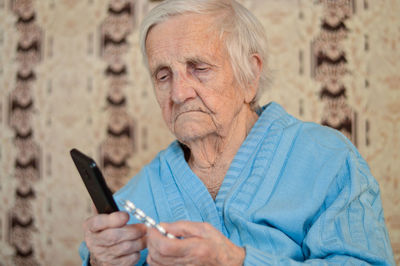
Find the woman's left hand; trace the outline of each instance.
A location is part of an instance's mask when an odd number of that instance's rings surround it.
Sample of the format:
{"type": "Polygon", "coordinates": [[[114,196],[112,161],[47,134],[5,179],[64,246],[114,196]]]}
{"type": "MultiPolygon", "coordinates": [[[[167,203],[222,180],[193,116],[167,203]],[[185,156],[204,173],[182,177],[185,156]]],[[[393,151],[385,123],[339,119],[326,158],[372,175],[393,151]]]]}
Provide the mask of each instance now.
{"type": "Polygon", "coordinates": [[[216,229],[208,223],[204,223],[184,221],[181,221],[169,224],[162,224],[166,231],[178,237],[183,237],[183,239],[171,239],[166,237],[159,233],[156,229],[152,228],[148,229],[147,236],[147,246],[148,250],[147,263],[151,265],[242,265],[245,257],[245,252],[244,248],[237,246],[216,229]]]}

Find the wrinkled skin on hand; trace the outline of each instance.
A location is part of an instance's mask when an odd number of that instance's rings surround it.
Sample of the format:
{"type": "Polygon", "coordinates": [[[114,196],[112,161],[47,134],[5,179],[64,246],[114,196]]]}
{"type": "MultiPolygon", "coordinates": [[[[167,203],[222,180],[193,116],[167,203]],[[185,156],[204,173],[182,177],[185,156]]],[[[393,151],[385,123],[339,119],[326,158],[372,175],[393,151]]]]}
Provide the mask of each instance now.
{"type": "Polygon", "coordinates": [[[237,246],[211,225],[207,223],[190,222],[186,221],[181,221],[162,225],[168,232],[178,237],[182,237],[184,239],[170,239],[160,234],[157,230],[150,228],[147,233],[147,245],[148,251],[147,262],[151,265],[238,265],[242,265],[245,257],[245,252],[244,248],[237,246]]]}
{"type": "Polygon", "coordinates": [[[146,248],[146,227],[142,224],[135,224],[127,225],[130,216],[124,212],[116,212],[111,214],[99,214],[91,217],[86,220],[83,225],[85,236],[85,241],[90,253],[90,262],[92,266],[101,265],[133,265],[139,261],[140,257],[140,250],[146,248]]]}

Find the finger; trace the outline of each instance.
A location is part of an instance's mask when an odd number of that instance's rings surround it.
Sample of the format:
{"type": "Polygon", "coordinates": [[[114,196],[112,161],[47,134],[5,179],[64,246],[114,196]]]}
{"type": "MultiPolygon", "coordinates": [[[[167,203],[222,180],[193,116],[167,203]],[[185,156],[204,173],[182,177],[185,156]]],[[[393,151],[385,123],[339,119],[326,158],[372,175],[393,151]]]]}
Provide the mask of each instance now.
{"type": "Polygon", "coordinates": [[[110,265],[128,266],[135,265],[140,259],[140,254],[139,252],[135,252],[130,254],[118,257],[113,257],[115,256],[110,257],[108,256],[96,257],[96,262],[103,263],[110,265]]]}
{"type": "Polygon", "coordinates": [[[151,253],[150,250],[147,256],[147,261],[149,265],[179,265],[178,261],[182,261],[182,257],[172,257],[164,256],[156,251],[157,250],[153,250],[151,253]]]}
{"type": "Polygon", "coordinates": [[[172,256],[159,253],[158,250],[157,250],[153,248],[148,245],[148,249],[147,262],[148,264],[153,266],[154,265],[188,265],[192,264],[193,265],[195,264],[193,260],[194,259],[189,256],[172,256]]]}
{"type": "MultiPolygon", "coordinates": [[[[213,246],[209,241],[198,237],[194,237],[186,238],[181,240],[177,239],[169,239],[164,236],[165,241],[170,245],[167,246],[159,245],[148,238],[148,256],[150,256],[149,263],[151,265],[219,265],[219,263],[209,263],[212,262],[217,262],[218,260],[217,256],[220,250],[217,246],[213,246]]],[[[223,265],[231,265],[229,264],[220,264],[223,265]]],[[[149,231],[147,235],[151,234],[149,231]]]]}
{"type": "Polygon", "coordinates": [[[148,265],[155,266],[162,265],[158,260],[153,258],[153,256],[149,253],[148,252],[146,259],[146,261],[148,265]]]}
{"type": "Polygon", "coordinates": [[[179,222],[169,223],[161,223],[161,225],[165,228],[167,232],[172,234],[178,237],[188,238],[189,237],[203,237],[201,238],[207,237],[210,233],[212,231],[218,231],[208,223],[197,222],[183,221],[177,221],[179,222]]]}
{"type": "Polygon", "coordinates": [[[108,228],[116,228],[124,226],[128,221],[129,219],[129,214],[125,212],[113,212],[115,213],[107,214],[102,214],[96,215],[87,219],[84,226],[86,230],[88,230],[91,232],[98,232],[104,230],[108,228]]]}
{"type": "Polygon", "coordinates": [[[148,251],[147,260],[146,260],[148,264],[152,266],[157,265],[177,265],[176,262],[176,260],[180,257],[177,257],[165,256],[161,254],[155,249],[148,246],[148,251]]]}
{"type": "Polygon", "coordinates": [[[150,254],[150,251],[154,251],[163,255],[168,256],[179,256],[178,252],[172,245],[168,243],[168,240],[174,240],[168,238],[163,235],[157,230],[153,228],[147,228],[147,244],[150,254]]]}
{"type": "Polygon", "coordinates": [[[146,258],[146,260],[147,264],[153,266],[164,265],[168,265],[169,263],[164,259],[157,256],[156,254],[152,253],[149,252],[146,258]]]}
{"type": "Polygon", "coordinates": [[[133,224],[118,228],[112,228],[101,231],[97,233],[92,233],[91,237],[92,237],[93,241],[96,245],[103,246],[112,246],[125,241],[133,241],[141,238],[145,236],[146,232],[146,226],[143,224],[133,224]]]}
{"type": "Polygon", "coordinates": [[[141,238],[134,241],[127,241],[121,242],[115,245],[108,248],[107,252],[111,253],[112,255],[116,257],[120,257],[130,255],[130,254],[139,252],[145,248],[146,248],[146,242],[145,238],[141,238]]]}
{"type": "Polygon", "coordinates": [[[153,228],[148,228],[147,233],[147,246],[149,249],[149,253],[151,249],[152,250],[165,257],[181,257],[187,255],[187,249],[192,245],[193,239],[171,239],[166,237],[153,228]]]}
{"type": "Polygon", "coordinates": [[[128,266],[135,265],[139,262],[140,258],[140,253],[138,252],[136,252],[131,254],[121,257],[120,256],[114,265],[128,266]]]}

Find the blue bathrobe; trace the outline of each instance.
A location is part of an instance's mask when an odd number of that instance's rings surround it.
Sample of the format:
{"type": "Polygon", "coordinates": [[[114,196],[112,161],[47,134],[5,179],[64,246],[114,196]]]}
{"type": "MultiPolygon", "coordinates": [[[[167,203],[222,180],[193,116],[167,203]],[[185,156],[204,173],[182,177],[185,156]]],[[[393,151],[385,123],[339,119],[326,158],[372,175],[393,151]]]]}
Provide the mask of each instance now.
{"type": "MultiPolygon", "coordinates": [[[[129,199],[147,214],[158,222],[172,222],[180,220],[207,222],[220,231],[236,245],[244,247],[246,252],[244,265],[295,265],[304,263],[316,265],[339,264],[364,264],[394,265],[393,255],[384,219],[378,184],[371,174],[368,165],[348,139],[335,130],[312,123],[302,122],[291,116],[278,104],[271,103],[260,110],[259,118],[234,158],[214,201],[201,180],[193,173],[185,160],[181,145],[176,141],[158,154],[156,158],[114,195],[116,199],[129,199]]],[[[79,250],[84,264],[88,261],[89,254],[84,242],[79,250]]],[[[140,266],[145,263],[147,249],[141,252],[140,266]]],[[[132,216],[130,223],[138,222],[132,216]]]]}

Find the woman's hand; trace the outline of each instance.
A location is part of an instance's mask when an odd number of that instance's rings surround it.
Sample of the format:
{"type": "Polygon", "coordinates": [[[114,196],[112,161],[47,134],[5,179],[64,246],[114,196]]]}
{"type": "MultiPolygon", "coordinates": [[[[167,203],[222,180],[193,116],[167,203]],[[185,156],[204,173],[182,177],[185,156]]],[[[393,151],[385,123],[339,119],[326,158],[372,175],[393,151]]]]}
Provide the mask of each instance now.
{"type": "Polygon", "coordinates": [[[129,215],[124,212],[116,212],[111,214],[101,214],[88,218],[83,225],[85,233],[85,241],[90,253],[90,261],[91,265],[133,265],[138,262],[140,255],[140,250],[146,248],[146,227],[142,224],[138,224],[126,225],[129,219],[129,215]]]}
{"type": "Polygon", "coordinates": [[[151,265],[242,265],[245,257],[245,252],[244,248],[238,247],[221,233],[208,223],[202,223],[183,221],[162,225],[168,232],[178,237],[183,237],[183,239],[171,239],[164,236],[154,229],[148,229],[147,236],[147,243],[148,253],[147,262],[151,265]]]}

